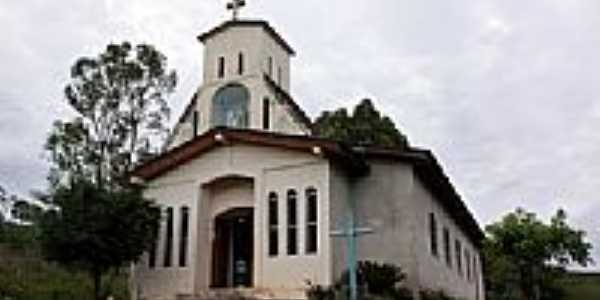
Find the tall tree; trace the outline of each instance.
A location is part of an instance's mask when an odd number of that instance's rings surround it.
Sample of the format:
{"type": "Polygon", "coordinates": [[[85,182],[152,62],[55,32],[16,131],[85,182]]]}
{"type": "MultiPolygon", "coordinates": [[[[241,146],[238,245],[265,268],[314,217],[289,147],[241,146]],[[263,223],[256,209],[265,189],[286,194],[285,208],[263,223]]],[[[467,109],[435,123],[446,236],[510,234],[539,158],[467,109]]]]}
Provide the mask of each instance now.
{"type": "Polygon", "coordinates": [[[8,198],[6,192],[6,191],[0,184],[0,225],[2,225],[3,224],[6,217],[6,213],[8,204],[8,198]]]}
{"type": "Polygon", "coordinates": [[[94,286],[94,299],[99,300],[104,298],[103,291],[102,276],[108,272],[125,266],[129,263],[137,260],[153,243],[160,216],[160,209],[148,200],[144,199],[139,189],[133,188],[114,190],[108,190],[86,180],[77,180],[72,185],[58,187],[53,195],[55,204],[59,207],[60,211],[51,211],[45,214],[41,223],[41,246],[47,259],[68,267],[85,271],[89,274],[94,286]]]}
{"type": "Polygon", "coordinates": [[[392,120],[388,117],[383,115],[376,109],[371,100],[364,98],[355,108],[351,116],[344,107],[333,112],[325,111],[315,121],[313,128],[315,135],[326,138],[336,139],[354,145],[376,146],[387,147],[396,147],[403,148],[408,146],[407,138],[398,130],[392,120]]]}
{"type": "Polygon", "coordinates": [[[112,184],[137,163],[158,152],[167,132],[166,121],[170,115],[166,99],[174,90],[177,78],[176,72],[168,70],[166,57],[152,46],[143,44],[134,47],[128,41],[121,44],[110,44],[103,53],[96,57],[84,57],[77,60],[71,69],[71,82],[65,87],[65,98],[78,115],[74,120],[55,122],[53,131],[47,142],[47,147],[55,164],[53,179],[57,180],[72,176],[84,176],[94,181],[105,180],[107,184],[112,184]]]}
{"type": "Polygon", "coordinates": [[[566,266],[573,264],[586,266],[591,262],[590,253],[592,245],[585,241],[585,232],[571,227],[567,224],[567,215],[563,210],[559,210],[548,225],[537,219],[535,214],[519,209],[515,212],[508,214],[499,222],[487,226],[486,230],[488,237],[484,245],[487,271],[487,286],[490,299],[519,299],[526,300],[557,299],[559,295],[553,281],[562,274],[566,266]]]}
{"type": "Polygon", "coordinates": [[[176,72],[168,70],[166,57],[151,45],[134,46],[127,42],[120,44],[109,44],[104,52],[95,57],[84,57],[77,60],[71,69],[71,80],[65,89],[65,99],[77,114],[72,120],[56,121],[45,145],[53,164],[49,178],[51,186],[49,199],[59,209],[46,212],[42,222],[42,248],[48,259],[70,267],[81,268],[89,273],[94,283],[95,298],[100,300],[102,285],[102,275],[112,269],[116,269],[131,261],[136,261],[152,244],[158,223],[160,212],[153,202],[143,198],[140,187],[130,185],[127,178],[128,173],[136,164],[157,153],[165,136],[169,111],[166,98],[174,91],[176,83],[176,72]]]}

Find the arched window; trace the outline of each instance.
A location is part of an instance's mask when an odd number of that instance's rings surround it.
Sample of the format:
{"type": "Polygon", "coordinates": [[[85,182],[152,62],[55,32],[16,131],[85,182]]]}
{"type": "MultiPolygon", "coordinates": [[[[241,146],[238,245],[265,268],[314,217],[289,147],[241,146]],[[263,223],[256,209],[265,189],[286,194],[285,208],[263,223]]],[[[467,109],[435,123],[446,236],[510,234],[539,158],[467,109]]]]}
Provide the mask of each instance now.
{"type": "Polygon", "coordinates": [[[274,192],[270,192],[268,198],[268,235],[269,233],[268,240],[268,252],[269,256],[278,256],[278,241],[279,243],[278,234],[278,195],[274,192]]]}
{"type": "Polygon", "coordinates": [[[297,242],[298,238],[297,229],[297,192],[294,190],[289,190],[287,194],[287,255],[296,255],[298,251],[297,242]]]}
{"type": "Polygon", "coordinates": [[[239,84],[232,84],[224,87],[217,91],[213,99],[212,106],[212,118],[213,126],[218,127],[223,127],[244,128],[248,127],[248,113],[250,96],[247,88],[239,84]]]}
{"type": "Polygon", "coordinates": [[[317,253],[318,245],[318,199],[317,190],[313,188],[308,188],[305,195],[306,197],[306,228],[305,237],[306,239],[305,243],[306,249],[305,248],[307,254],[313,254],[317,253]]]}
{"type": "Polygon", "coordinates": [[[179,266],[184,268],[187,264],[187,250],[188,246],[189,224],[189,207],[182,207],[181,210],[180,230],[179,259],[179,266]]]}

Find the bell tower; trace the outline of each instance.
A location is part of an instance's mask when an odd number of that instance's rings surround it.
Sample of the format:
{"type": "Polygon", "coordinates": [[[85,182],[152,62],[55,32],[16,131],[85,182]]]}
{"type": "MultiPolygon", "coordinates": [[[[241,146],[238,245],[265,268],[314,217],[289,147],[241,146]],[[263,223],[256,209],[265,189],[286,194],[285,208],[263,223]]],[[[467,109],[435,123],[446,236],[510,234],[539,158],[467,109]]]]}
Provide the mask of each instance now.
{"type": "Polygon", "coordinates": [[[169,149],[192,139],[215,127],[222,127],[303,135],[310,135],[310,120],[290,95],[291,67],[291,58],[295,55],[295,51],[286,41],[268,22],[261,20],[239,19],[239,11],[245,4],[245,0],[232,0],[227,6],[233,13],[233,18],[199,35],[198,39],[204,46],[203,83],[199,88],[176,126],[168,145],[169,149]]]}

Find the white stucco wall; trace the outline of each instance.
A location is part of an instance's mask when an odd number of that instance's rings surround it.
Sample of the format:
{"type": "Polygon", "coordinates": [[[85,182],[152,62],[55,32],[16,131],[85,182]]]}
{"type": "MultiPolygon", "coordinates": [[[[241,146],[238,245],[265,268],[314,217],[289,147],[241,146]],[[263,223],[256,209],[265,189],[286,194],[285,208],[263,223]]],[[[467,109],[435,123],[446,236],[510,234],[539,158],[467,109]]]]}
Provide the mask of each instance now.
{"type": "Polygon", "coordinates": [[[417,255],[419,280],[421,287],[431,289],[443,289],[452,295],[462,298],[475,300],[484,298],[482,273],[480,259],[481,255],[479,251],[441,204],[425,187],[420,180],[416,180],[413,193],[415,202],[419,203],[414,213],[417,218],[415,231],[420,238],[415,239],[414,246],[417,255]],[[439,257],[432,256],[430,242],[429,213],[434,213],[437,221],[437,230],[439,257]],[[467,265],[464,253],[465,249],[471,253],[471,262],[474,254],[478,259],[477,269],[472,275],[471,279],[467,280],[467,265]],[[448,228],[450,233],[450,251],[452,259],[452,267],[447,265],[444,246],[443,233],[443,228],[448,228]],[[455,247],[455,242],[458,238],[462,245],[462,275],[457,270],[455,247]],[[477,275],[477,279],[473,274],[477,275]]]}
{"type": "MultiPolygon", "coordinates": [[[[454,241],[457,237],[470,252],[480,257],[476,249],[437,200],[428,192],[418,178],[414,175],[412,166],[397,161],[373,160],[371,164],[371,175],[356,181],[353,185],[339,168],[333,168],[331,179],[331,227],[339,229],[343,226],[348,209],[349,197],[353,195],[357,205],[357,213],[358,227],[370,227],[375,232],[371,234],[360,236],[357,241],[358,259],[390,263],[400,266],[407,275],[406,285],[415,291],[423,289],[444,290],[453,295],[473,300],[484,299],[482,276],[476,279],[474,275],[471,281],[466,280],[466,265],[463,252],[463,276],[458,276],[454,253],[452,253],[453,269],[446,266],[443,238],[443,228],[448,227],[451,233],[451,251],[454,251],[454,241]],[[439,258],[432,256],[430,249],[429,212],[434,212],[438,221],[438,240],[439,258]],[[479,289],[479,298],[477,298],[477,289],[479,289]]],[[[332,273],[335,281],[346,268],[346,241],[341,238],[332,238],[332,273]]],[[[474,274],[481,275],[480,262],[474,274]]]]}
{"type": "Polygon", "coordinates": [[[268,58],[273,57],[273,74],[272,78],[278,83],[278,69],[281,68],[282,72],[282,80],[280,84],[285,90],[289,91],[290,73],[290,54],[266,32],[262,26],[237,26],[233,25],[215,35],[205,41],[203,80],[207,84],[222,80],[218,76],[218,60],[220,56],[225,58],[226,65],[225,79],[234,79],[238,74],[238,54],[243,52],[245,59],[245,69],[244,74],[262,75],[264,73],[268,74],[268,58]]]}
{"type": "MultiPolygon", "coordinates": [[[[331,272],[328,262],[330,261],[329,238],[327,234],[329,230],[328,222],[329,214],[329,164],[325,161],[267,169],[265,173],[266,192],[276,192],[279,196],[279,255],[272,257],[264,256],[261,285],[273,290],[278,295],[293,299],[304,298],[307,282],[325,285],[330,284],[331,272]],[[306,202],[305,191],[309,188],[316,188],[318,197],[318,213],[319,227],[317,254],[306,254],[306,202]],[[298,193],[297,204],[297,226],[298,253],[294,255],[287,255],[287,208],[286,194],[291,188],[298,193]]],[[[264,249],[268,249],[268,239],[267,232],[263,230],[262,241],[264,249]]],[[[268,221],[265,209],[263,216],[263,228],[267,228],[268,221]]],[[[264,205],[261,206],[267,209],[267,197],[263,197],[264,205]]]]}
{"type": "MultiPolygon", "coordinates": [[[[196,224],[198,221],[196,213],[199,207],[197,199],[198,193],[196,186],[190,181],[182,181],[175,184],[165,184],[153,186],[144,193],[146,197],[154,200],[162,207],[163,214],[156,253],[156,264],[153,270],[149,268],[147,253],[135,267],[135,272],[132,289],[133,296],[139,295],[143,298],[152,299],[163,299],[174,291],[181,293],[192,293],[194,285],[194,259],[196,255],[197,241],[193,238],[189,238],[189,245],[187,267],[179,267],[179,234],[181,219],[180,208],[186,206],[190,208],[190,224],[196,224]],[[166,230],[164,212],[167,207],[172,207],[174,211],[174,228],[172,254],[172,267],[163,267],[165,247],[165,234],[166,230]]],[[[190,226],[189,233],[191,237],[197,234],[196,226],[190,226]]]]}
{"type": "MultiPolygon", "coordinates": [[[[254,280],[256,290],[271,297],[297,297],[302,294],[306,279],[318,283],[327,284],[328,274],[327,263],[329,252],[326,234],[319,237],[320,247],[317,255],[304,255],[304,189],[310,186],[317,188],[319,193],[319,218],[328,224],[328,161],[315,155],[278,149],[243,145],[236,145],[217,148],[149,183],[149,187],[144,195],[154,199],[162,206],[175,208],[175,226],[173,248],[173,267],[167,268],[162,267],[164,226],[162,230],[157,253],[157,265],[155,269],[149,269],[146,257],[135,267],[133,284],[135,288],[140,288],[135,293],[148,299],[171,299],[178,294],[199,294],[209,288],[211,264],[211,217],[233,206],[254,206],[254,234],[255,238],[254,253],[254,280]],[[267,257],[265,231],[267,227],[266,211],[267,195],[269,191],[277,191],[282,195],[290,188],[298,188],[298,213],[299,255],[290,258],[285,255],[285,244],[280,244],[280,256],[273,258],[267,257]],[[177,267],[179,248],[179,207],[185,205],[191,207],[190,224],[190,243],[188,267],[184,268],[177,267]],[[240,176],[253,179],[253,194],[252,203],[246,201],[249,187],[242,185],[231,190],[217,193],[207,191],[205,187],[220,178],[227,178],[232,176],[240,176]],[[289,268],[290,263],[298,268],[289,268]],[[233,199],[241,195],[242,199],[233,199]]],[[[283,210],[280,215],[280,242],[285,243],[285,214],[283,210]]],[[[285,209],[285,198],[280,196],[280,210],[285,209]]]]}
{"type": "MultiPolygon", "coordinates": [[[[394,264],[400,266],[408,274],[407,282],[411,287],[416,285],[418,279],[416,275],[416,265],[411,245],[414,238],[414,216],[412,212],[415,204],[411,198],[413,180],[409,166],[390,161],[376,161],[371,166],[371,175],[360,179],[351,184],[345,175],[338,169],[331,178],[337,183],[331,184],[335,189],[332,193],[332,213],[332,227],[340,229],[343,225],[349,209],[349,197],[353,196],[356,204],[357,214],[357,226],[371,228],[374,233],[360,236],[357,241],[358,260],[369,260],[394,264]]],[[[342,238],[333,238],[333,262],[334,276],[336,280],[346,268],[346,240],[342,238]]]]}

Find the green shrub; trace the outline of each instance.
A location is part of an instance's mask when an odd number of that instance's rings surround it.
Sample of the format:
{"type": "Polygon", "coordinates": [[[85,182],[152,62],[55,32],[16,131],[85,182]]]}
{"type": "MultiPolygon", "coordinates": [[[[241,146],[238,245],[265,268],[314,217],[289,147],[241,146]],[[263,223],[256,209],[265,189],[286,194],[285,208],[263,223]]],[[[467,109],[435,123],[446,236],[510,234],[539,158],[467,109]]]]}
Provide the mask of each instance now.
{"type": "MultiPolygon", "coordinates": [[[[402,286],[406,277],[401,268],[392,264],[380,263],[369,261],[360,261],[357,267],[357,277],[358,291],[360,299],[373,300],[408,300],[412,299],[412,292],[408,289],[402,286]]],[[[313,300],[343,300],[348,298],[349,292],[348,282],[349,272],[345,271],[333,287],[325,287],[317,285],[309,285],[307,292],[308,299],[313,300]]]]}

